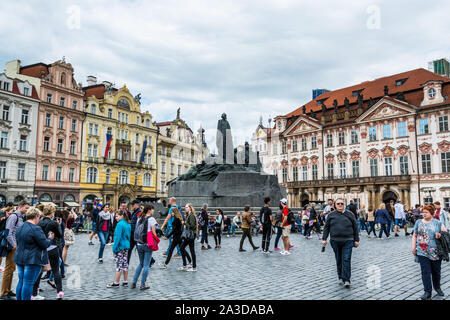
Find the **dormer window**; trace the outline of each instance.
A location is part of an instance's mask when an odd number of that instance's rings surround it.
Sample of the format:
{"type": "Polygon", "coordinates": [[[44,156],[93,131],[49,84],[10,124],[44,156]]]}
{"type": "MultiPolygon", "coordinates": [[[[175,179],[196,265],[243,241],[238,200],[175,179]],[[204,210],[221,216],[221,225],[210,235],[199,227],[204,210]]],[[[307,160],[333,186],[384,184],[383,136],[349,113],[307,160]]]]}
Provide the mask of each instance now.
{"type": "Polygon", "coordinates": [[[352,96],[354,97],[358,97],[358,95],[363,91],[361,90],[356,90],[352,92],[352,96]]]}
{"type": "Polygon", "coordinates": [[[27,96],[29,96],[29,88],[24,88],[24,90],[23,94],[27,96]]]}
{"type": "Polygon", "coordinates": [[[436,90],[434,88],[430,88],[428,91],[428,97],[432,99],[433,98],[434,98],[436,94],[436,90]]]}
{"type": "Polygon", "coordinates": [[[403,79],[396,80],[396,86],[400,86],[404,84],[406,82],[407,78],[403,79]]]}
{"type": "Polygon", "coordinates": [[[3,89],[7,91],[9,91],[9,83],[8,82],[4,82],[3,89]]]}

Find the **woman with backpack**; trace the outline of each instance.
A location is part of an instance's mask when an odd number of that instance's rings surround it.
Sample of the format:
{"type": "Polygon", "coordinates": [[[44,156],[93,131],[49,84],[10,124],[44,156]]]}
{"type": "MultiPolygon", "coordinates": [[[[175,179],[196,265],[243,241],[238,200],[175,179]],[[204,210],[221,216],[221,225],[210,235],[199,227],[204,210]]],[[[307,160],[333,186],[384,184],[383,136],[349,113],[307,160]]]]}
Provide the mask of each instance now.
{"type": "Polygon", "coordinates": [[[217,209],[216,211],[216,215],[214,227],[214,233],[215,245],[216,243],[215,249],[221,248],[221,235],[223,222],[224,218],[224,214],[222,210],[221,209],[217,209]]]}
{"type": "Polygon", "coordinates": [[[97,222],[96,224],[97,232],[100,242],[100,246],[98,258],[98,261],[101,265],[103,262],[103,254],[107,241],[109,235],[112,230],[112,216],[109,208],[109,204],[105,204],[102,211],[98,213],[97,222]]]}
{"type": "Polygon", "coordinates": [[[185,230],[187,230],[186,235],[180,247],[181,252],[182,254],[183,266],[179,267],[178,270],[183,271],[193,272],[197,271],[196,266],[195,242],[196,234],[198,231],[197,216],[196,218],[195,210],[192,204],[188,203],[185,207],[186,217],[185,230]],[[191,256],[191,258],[187,252],[185,247],[189,245],[191,256]],[[192,261],[192,266],[187,267],[186,262],[186,257],[190,265],[192,261]]]}
{"type": "Polygon", "coordinates": [[[202,233],[201,237],[201,241],[202,247],[201,245],[201,250],[204,250],[211,249],[211,247],[208,242],[208,217],[209,215],[207,209],[208,211],[208,204],[204,203],[206,204],[203,204],[201,212],[198,217],[198,224],[202,233]],[[206,242],[206,248],[204,245],[206,242]]]}
{"type": "Polygon", "coordinates": [[[107,285],[107,288],[116,288],[120,286],[120,278],[123,273],[123,280],[122,285],[127,288],[128,284],[128,251],[130,247],[130,243],[131,229],[129,218],[127,212],[120,210],[119,211],[116,216],[117,223],[114,234],[114,244],[112,250],[114,254],[114,259],[116,263],[116,271],[115,278],[113,283],[107,285]]]}
{"type": "Polygon", "coordinates": [[[156,228],[157,223],[153,216],[154,212],[154,208],[151,204],[149,205],[145,205],[143,210],[139,217],[134,234],[134,239],[137,244],[137,249],[139,257],[139,264],[136,270],[131,288],[133,289],[136,288],[136,284],[142,271],[142,274],[140,290],[146,290],[151,288],[145,284],[148,276],[153,250],[150,248],[152,244],[149,240],[152,241],[152,239],[157,239],[156,228]]]}
{"type": "Polygon", "coordinates": [[[183,218],[180,211],[177,207],[173,207],[171,211],[173,216],[174,216],[174,219],[172,223],[172,231],[168,234],[167,238],[169,238],[173,235],[171,246],[170,244],[169,252],[165,261],[165,262],[160,264],[161,269],[167,269],[167,265],[168,265],[172,256],[174,249],[179,245],[181,245],[182,241],[181,239],[183,223],[183,218]]]}
{"type": "Polygon", "coordinates": [[[283,229],[281,225],[281,223],[283,219],[282,207],[280,203],[279,209],[276,214],[275,218],[275,222],[274,227],[275,227],[277,232],[274,245],[274,249],[275,251],[279,251],[280,249],[278,246],[279,241],[281,237],[283,229]]]}

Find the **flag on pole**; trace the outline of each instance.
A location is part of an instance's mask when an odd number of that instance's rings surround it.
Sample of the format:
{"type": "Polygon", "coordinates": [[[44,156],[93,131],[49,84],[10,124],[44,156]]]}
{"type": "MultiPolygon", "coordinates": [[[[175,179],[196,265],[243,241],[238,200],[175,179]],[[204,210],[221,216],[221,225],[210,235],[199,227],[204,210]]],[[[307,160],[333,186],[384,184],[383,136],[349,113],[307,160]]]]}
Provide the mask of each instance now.
{"type": "Polygon", "coordinates": [[[140,159],[140,163],[143,163],[145,158],[145,152],[147,145],[147,140],[144,140],[143,144],[143,148],[140,159]]]}
{"type": "Polygon", "coordinates": [[[107,159],[108,158],[108,154],[111,147],[112,139],[113,141],[113,136],[110,134],[106,134],[106,139],[104,141],[102,149],[102,156],[107,159]]]}

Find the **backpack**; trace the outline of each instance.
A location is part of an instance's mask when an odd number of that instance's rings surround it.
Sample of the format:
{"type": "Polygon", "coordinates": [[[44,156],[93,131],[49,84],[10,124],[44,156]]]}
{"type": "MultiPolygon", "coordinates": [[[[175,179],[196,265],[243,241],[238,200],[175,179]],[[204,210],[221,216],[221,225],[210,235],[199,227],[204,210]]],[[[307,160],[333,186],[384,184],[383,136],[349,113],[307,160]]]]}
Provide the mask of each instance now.
{"type": "Polygon", "coordinates": [[[292,210],[288,209],[287,222],[289,224],[293,224],[295,223],[295,219],[294,214],[292,210]]]}
{"type": "Polygon", "coordinates": [[[282,210],[278,210],[276,214],[276,222],[277,224],[282,222],[283,216],[282,210]]]}
{"type": "Polygon", "coordinates": [[[148,222],[148,218],[145,218],[143,223],[142,221],[141,223],[141,219],[139,219],[136,225],[135,231],[134,234],[134,241],[140,244],[144,244],[147,243],[147,238],[148,222]]]}
{"type": "Polygon", "coordinates": [[[203,216],[202,211],[198,216],[198,224],[200,227],[204,227],[205,225],[205,220],[203,216]]]}

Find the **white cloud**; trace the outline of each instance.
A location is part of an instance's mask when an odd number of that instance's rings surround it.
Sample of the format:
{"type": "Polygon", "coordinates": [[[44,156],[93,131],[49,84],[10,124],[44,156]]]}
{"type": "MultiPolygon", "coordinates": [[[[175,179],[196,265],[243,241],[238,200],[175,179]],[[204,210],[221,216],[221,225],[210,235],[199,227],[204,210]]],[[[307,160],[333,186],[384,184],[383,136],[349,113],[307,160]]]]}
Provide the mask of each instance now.
{"type": "Polygon", "coordinates": [[[0,13],[0,63],[19,58],[25,64],[40,62],[50,63],[64,56],[74,66],[76,79],[84,83],[87,75],[96,75],[99,81],[108,80],[120,87],[124,82],[134,94],[142,93],[145,110],[149,110],[157,121],[172,120],[178,107],[182,107],[182,115],[195,132],[200,124],[205,128],[210,147],[214,150],[215,128],[222,112],[226,112],[234,133],[240,143],[249,138],[262,115],[266,124],[268,117],[287,113],[309,101],[311,97],[311,89],[319,87],[335,89],[367,80],[420,67],[426,67],[429,60],[449,56],[450,45],[446,40],[450,30],[447,14],[450,10],[450,2],[442,0],[429,5],[421,1],[300,1],[288,0],[236,1],[206,0],[176,1],[122,1],[118,0],[40,2],[42,1],[3,1],[0,13]],[[372,30],[367,28],[367,9],[371,4],[380,7],[380,29],[372,30]],[[80,7],[80,29],[67,28],[68,15],[66,11],[72,4],[80,7]]]}

